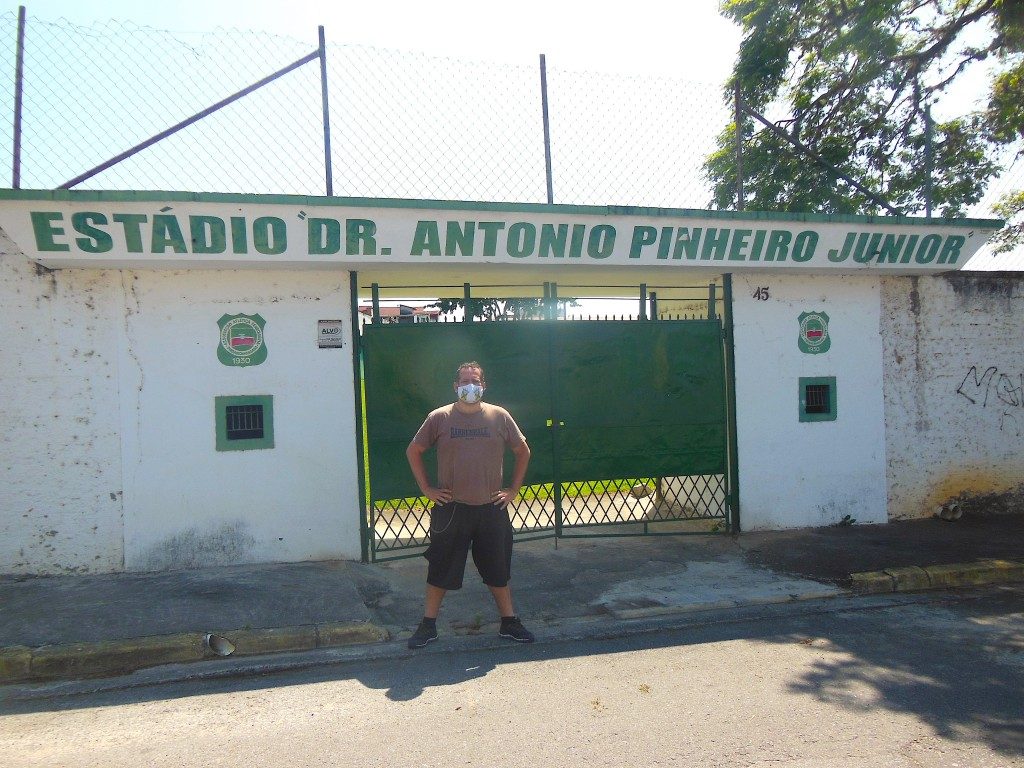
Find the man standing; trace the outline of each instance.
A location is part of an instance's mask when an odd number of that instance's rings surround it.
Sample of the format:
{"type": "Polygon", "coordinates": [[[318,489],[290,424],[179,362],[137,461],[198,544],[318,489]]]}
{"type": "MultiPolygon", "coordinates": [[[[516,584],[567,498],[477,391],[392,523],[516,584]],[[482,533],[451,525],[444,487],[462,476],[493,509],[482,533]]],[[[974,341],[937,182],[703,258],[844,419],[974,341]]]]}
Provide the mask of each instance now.
{"type": "Polygon", "coordinates": [[[408,643],[409,648],[417,648],[437,639],[436,618],[446,591],[461,589],[469,550],[482,579],[491,591],[501,617],[499,635],[520,642],[534,642],[534,635],[525,629],[515,613],[509,585],[513,531],[506,507],[520,492],[531,452],[517,424],[504,408],[482,402],[486,384],[484,371],[478,362],[469,362],[459,365],[454,383],[457,400],[430,413],[406,450],[410,467],[422,494],[434,503],[431,513],[430,544],[424,555],[428,562],[424,618],[408,643]],[[438,474],[436,487],[429,482],[422,456],[431,447],[436,445],[438,474]],[[516,457],[511,484],[503,489],[503,461],[506,444],[516,457]]]}

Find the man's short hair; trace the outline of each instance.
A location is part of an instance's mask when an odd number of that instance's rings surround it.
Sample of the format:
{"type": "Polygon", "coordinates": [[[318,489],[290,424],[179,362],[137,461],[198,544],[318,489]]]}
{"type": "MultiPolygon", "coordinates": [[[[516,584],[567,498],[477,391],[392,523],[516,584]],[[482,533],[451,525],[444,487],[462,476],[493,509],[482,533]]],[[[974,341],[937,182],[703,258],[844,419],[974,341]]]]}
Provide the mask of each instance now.
{"type": "Polygon", "coordinates": [[[467,368],[475,368],[480,370],[480,374],[481,382],[486,382],[486,379],[483,367],[477,361],[469,361],[462,363],[458,366],[454,380],[457,384],[461,375],[461,371],[467,368]]]}

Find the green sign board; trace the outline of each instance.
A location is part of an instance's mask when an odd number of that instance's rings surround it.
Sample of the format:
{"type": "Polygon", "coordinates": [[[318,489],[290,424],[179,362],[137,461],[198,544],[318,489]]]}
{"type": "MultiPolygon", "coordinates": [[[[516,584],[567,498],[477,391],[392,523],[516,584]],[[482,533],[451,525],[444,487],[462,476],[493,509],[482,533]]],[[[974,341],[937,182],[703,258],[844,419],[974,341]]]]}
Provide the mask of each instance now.
{"type": "Polygon", "coordinates": [[[584,206],[257,195],[201,194],[178,192],[120,192],[0,190],[0,227],[31,258],[48,267],[129,268],[291,268],[340,266],[352,270],[372,265],[429,270],[435,265],[476,266],[501,264],[540,269],[595,265],[736,271],[833,270],[838,272],[935,273],[960,269],[1003,223],[997,220],[846,216],[603,206],[584,206]]]}

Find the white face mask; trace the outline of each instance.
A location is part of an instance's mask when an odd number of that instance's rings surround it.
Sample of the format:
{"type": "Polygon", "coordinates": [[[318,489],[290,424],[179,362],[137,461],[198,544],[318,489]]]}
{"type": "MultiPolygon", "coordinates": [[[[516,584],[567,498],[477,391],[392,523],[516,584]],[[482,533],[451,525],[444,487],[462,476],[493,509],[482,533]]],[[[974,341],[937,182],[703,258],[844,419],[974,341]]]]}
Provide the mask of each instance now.
{"type": "Polygon", "coordinates": [[[480,385],[472,383],[458,386],[457,393],[459,401],[469,404],[475,404],[483,398],[484,388],[480,385]]]}

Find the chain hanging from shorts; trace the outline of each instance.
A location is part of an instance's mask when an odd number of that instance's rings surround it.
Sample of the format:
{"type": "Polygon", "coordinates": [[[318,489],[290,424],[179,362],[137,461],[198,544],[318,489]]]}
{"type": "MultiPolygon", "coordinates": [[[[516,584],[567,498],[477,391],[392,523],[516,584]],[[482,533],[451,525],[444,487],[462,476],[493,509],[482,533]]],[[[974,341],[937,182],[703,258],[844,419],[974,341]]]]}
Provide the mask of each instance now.
{"type": "MultiPolygon", "coordinates": [[[[457,510],[458,502],[451,502],[452,510],[452,514],[448,522],[444,528],[438,530],[433,527],[433,514],[431,514],[431,520],[429,530],[428,528],[430,534],[441,533],[445,532],[451,525],[454,520],[457,510]]],[[[437,505],[442,507],[448,505],[437,505]]]]}

